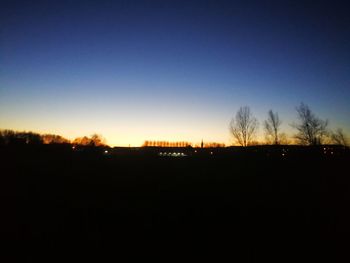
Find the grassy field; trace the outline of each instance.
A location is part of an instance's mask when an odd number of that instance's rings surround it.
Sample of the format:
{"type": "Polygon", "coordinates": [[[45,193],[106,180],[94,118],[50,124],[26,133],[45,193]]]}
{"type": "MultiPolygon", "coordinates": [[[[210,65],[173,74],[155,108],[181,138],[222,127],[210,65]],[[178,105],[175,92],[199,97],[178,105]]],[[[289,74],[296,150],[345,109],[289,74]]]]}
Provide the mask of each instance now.
{"type": "Polygon", "coordinates": [[[345,156],[326,158],[310,156],[287,158],[264,158],[251,156],[202,156],[178,158],[150,156],[106,156],[99,154],[60,153],[53,151],[19,150],[1,149],[1,193],[2,197],[1,236],[9,248],[15,248],[15,252],[8,252],[7,261],[35,262],[41,259],[49,262],[66,260],[72,254],[80,261],[93,258],[99,261],[108,256],[119,260],[122,254],[131,258],[141,256],[159,257],[164,253],[163,262],[189,252],[194,258],[211,256],[218,260],[222,255],[239,262],[255,262],[264,260],[291,261],[326,259],[333,262],[343,262],[347,247],[346,239],[350,231],[349,203],[350,199],[349,158],[345,156]]]}

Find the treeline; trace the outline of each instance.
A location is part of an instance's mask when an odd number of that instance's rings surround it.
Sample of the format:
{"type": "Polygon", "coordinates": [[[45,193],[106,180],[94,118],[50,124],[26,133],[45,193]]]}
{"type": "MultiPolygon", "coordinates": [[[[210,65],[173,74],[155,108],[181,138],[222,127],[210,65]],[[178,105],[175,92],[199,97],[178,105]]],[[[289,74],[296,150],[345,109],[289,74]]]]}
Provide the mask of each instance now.
{"type": "MultiPolygon", "coordinates": [[[[267,116],[262,125],[265,136],[265,141],[257,140],[257,132],[259,128],[259,123],[248,106],[240,107],[236,114],[231,120],[229,127],[229,131],[233,138],[235,144],[243,147],[262,144],[271,145],[279,145],[296,144],[309,146],[313,146],[326,144],[339,145],[346,147],[348,146],[348,141],[345,134],[340,127],[335,130],[329,129],[329,120],[324,120],[316,116],[306,104],[302,103],[296,109],[297,117],[297,121],[289,125],[296,130],[295,135],[289,136],[282,130],[281,126],[283,122],[278,113],[272,110],[267,111],[267,116]]],[[[78,137],[71,141],[59,135],[49,134],[42,134],[31,132],[21,132],[10,130],[0,130],[0,145],[19,144],[69,144],[87,146],[107,146],[106,141],[101,135],[95,134],[88,136],[78,137]]],[[[185,141],[174,141],[176,142],[146,140],[142,146],[145,147],[191,147],[212,148],[225,147],[225,144],[213,142],[195,144],[185,141]]]]}
{"type": "Polygon", "coordinates": [[[142,147],[195,147],[212,148],[225,147],[225,144],[221,143],[212,142],[200,144],[200,145],[197,144],[195,145],[192,143],[184,141],[177,141],[173,142],[167,141],[153,141],[147,140],[143,143],[142,147]]]}
{"type": "Polygon", "coordinates": [[[75,138],[72,142],[72,144],[76,145],[91,146],[107,146],[106,141],[103,136],[96,134],[94,134],[89,137],[86,136],[82,137],[75,138]]]}
{"type": "Polygon", "coordinates": [[[33,145],[34,144],[69,144],[85,146],[106,146],[106,140],[100,135],[94,134],[89,137],[87,136],[75,138],[75,139],[71,141],[59,135],[51,134],[42,134],[31,132],[19,131],[15,131],[6,129],[4,130],[0,130],[0,145],[10,145],[29,144],[33,145]]]}
{"type": "MultiPolygon", "coordinates": [[[[211,142],[207,142],[209,143],[203,143],[203,149],[204,148],[220,148],[225,147],[225,144],[223,143],[211,142]]],[[[200,147],[198,146],[200,145],[196,145],[196,147],[200,147]]],[[[202,146],[202,145],[200,146],[201,148],[202,146]]]]}
{"type": "MultiPolygon", "coordinates": [[[[268,111],[266,120],[263,123],[263,127],[265,135],[265,144],[272,144],[276,145],[287,144],[295,144],[313,146],[325,144],[331,144],[344,146],[348,146],[348,141],[342,129],[338,128],[334,131],[328,128],[329,121],[317,117],[307,105],[303,103],[296,107],[297,117],[297,121],[289,125],[297,131],[292,137],[288,138],[281,128],[282,121],[279,116],[278,112],[271,110],[268,111]]],[[[248,106],[244,106],[239,108],[234,118],[231,119],[230,126],[230,132],[236,144],[243,146],[261,144],[256,141],[256,135],[259,127],[259,123],[248,106]]]]}
{"type": "Polygon", "coordinates": [[[150,141],[146,140],[142,146],[145,147],[189,147],[193,144],[185,141],[174,142],[164,141],[150,141]]]}

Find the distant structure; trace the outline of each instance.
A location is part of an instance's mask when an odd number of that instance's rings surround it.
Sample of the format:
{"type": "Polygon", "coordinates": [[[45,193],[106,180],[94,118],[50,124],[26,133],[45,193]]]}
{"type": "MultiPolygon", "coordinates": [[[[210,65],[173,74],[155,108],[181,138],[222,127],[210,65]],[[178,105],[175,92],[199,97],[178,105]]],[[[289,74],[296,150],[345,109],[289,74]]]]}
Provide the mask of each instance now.
{"type": "Polygon", "coordinates": [[[204,145],[203,140],[202,138],[201,145],[201,149],[203,149],[204,145]]]}

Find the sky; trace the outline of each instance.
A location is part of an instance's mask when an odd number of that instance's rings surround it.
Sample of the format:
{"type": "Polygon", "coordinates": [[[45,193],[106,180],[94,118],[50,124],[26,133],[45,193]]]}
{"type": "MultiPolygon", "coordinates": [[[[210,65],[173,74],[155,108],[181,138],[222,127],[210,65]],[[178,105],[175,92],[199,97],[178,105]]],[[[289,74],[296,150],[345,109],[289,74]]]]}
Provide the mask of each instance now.
{"type": "Polygon", "coordinates": [[[131,1],[63,1],[2,1],[0,10],[0,128],[59,134],[71,139],[94,133],[102,134],[112,146],[140,146],[146,140],[187,141],[197,143],[202,140],[232,144],[233,140],[229,133],[229,122],[241,106],[248,105],[260,123],[259,138],[263,136],[262,124],[269,109],[277,111],[283,122],[282,130],[292,137],[294,132],[291,124],[297,120],[296,107],[302,102],[306,103],[318,117],[330,120],[330,128],[341,128],[350,135],[350,10],[350,6],[344,1],[131,1]]]}

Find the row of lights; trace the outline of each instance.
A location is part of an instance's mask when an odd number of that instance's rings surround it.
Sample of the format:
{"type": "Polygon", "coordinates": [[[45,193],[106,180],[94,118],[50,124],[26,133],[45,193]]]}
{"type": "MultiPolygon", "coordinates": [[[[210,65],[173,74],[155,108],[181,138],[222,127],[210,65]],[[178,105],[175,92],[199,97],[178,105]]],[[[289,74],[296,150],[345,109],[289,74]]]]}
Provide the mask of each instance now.
{"type": "Polygon", "coordinates": [[[161,152],[160,151],[159,156],[164,156],[179,157],[183,157],[187,155],[183,153],[181,152],[177,153],[173,152],[175,153],[169,152],[170,153],[165,152],[161,152]]]}

